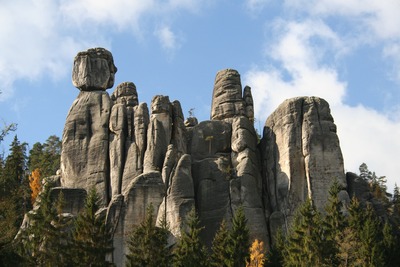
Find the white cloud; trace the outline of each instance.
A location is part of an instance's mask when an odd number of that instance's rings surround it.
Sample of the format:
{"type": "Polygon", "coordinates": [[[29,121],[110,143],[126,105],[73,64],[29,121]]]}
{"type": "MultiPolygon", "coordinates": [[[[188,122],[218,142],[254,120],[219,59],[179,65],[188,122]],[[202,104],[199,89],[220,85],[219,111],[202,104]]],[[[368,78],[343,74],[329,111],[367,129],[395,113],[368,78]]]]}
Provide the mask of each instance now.
{"type": "MultiPolygon", "coordinates": [[[[118,0],[114,1],[98,0],[60,0],[56,1],[50,0],[37,1],[33,0],[13,0],[2,3],[0,7],[0,35],[4,37],[0,39],[0,92],[1,90],[0,101],[13,96],[13,85],[15,81],[22,79],[34,80],[44,76],[56,79],[65,76],[70,70],[71,59],[78,51],[100,45],[110,49],[111,43],[110,31],[127,31],[139,39],[143,38],[144,32],[152,32],[154,21],[171,20],[171,14],[179,10],[198,11],[206,1],[184,0],[171,0],[167,2],[159,0],[118,0]]],[[[178,48],[181,42],[172,31],[171,27],[162,27],[160,31],[160,39],[163,47],[170,50],[178,48]]]]}
{"type": "MultiPolygon", "coordinates": [[[[347,54],[352,44],[331,29],[324,21],[317,19],[308,19],[303,21],[279,21],[274,24],[274,38],[266,47],[266,56],[273,60],[276,64],[263,67],[255,67],[243,75],[245,83],[251,86],[255,103],[255,117],[263,124],[268,116],[286,99],[299,96],[315,96],[322,97],[330,103],[333,116],[338,127],[338,133],[345,162],[345,168],[349,171],[358,172],[359,165],[364,162],[379,175],[387,175],[389,187],[391,191],[397,178],[397,167],[392,161],[400,156],[400,120],[394,120],[396,116],[380,113],[361,105],[354,107],[345,104],[346,91],[349,90],[346,82],[339,79],[336,58],[347,54]]],[[[386,50],[387,56],[396,53],[398,46],[386,50]]]]}
{"type": "Polygon", "coordinates": [[[245,3],[247,9],[251,12],[259,13],[263,8],[265,8],[270,1],[271,0],[246,0],[245,3]]]}
{"type": "Polygon", "coordinates": [[[173,53],[176,50],[181,46],[181,38],[180,38],[173,32],[169,26],[164,25],[156,29],[154,33],[155,35],[159,40],[162,47],[169,52],[173,53]]]}

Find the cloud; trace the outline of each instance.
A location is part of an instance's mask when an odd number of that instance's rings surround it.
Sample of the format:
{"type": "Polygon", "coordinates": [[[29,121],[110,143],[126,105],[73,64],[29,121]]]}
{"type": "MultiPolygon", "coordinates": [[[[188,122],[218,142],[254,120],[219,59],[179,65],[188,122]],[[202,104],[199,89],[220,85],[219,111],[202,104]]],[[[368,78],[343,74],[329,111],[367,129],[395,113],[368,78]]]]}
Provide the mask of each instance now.
{"type": "MultiPolygon", "coordinates": [[[[13,84],[19,80],[35,80],[44,76],[56,79],[64,77],[70,69],[70,60],[77,52],[90,47],[101,45],[109,49],[112,45],[111,36],[114,32],[127,32],[139,40],[147,37],[148,33],[152,33],[156,23],[163,20],[170,21],[173,13],[182,10],[186,10],[190,12],[196,12],[202,8],[202,4],[209,1],[181,0],[172,0],[168,1],[154,0],[145,1],[139,0],[118,0],[114,1],[96,0],[72,0],[68,1],[60,0],[56,1],[48,0],[37,1],[33,0],[14,0],[4,2],[0,7],[0,35],[4,37],[0,39],[0,92],[1,90],[0,101],[11,97],[14,91],[13,84]]],[[[160,28],[160,43],[166,49],[176,49],[181,45],[181,41],[169,26],[160,28]]]]}
{"type": "MultiPolygon", "coordinates": [[[[362,105],[352,106],[346,104],[346,93],[350,90],[346,81],[340,79],[341,58],[355,50],[352,40],[334,31],[323,19],[307,17],[303,20],[279,20],[273,23],[273,39],[265,43],[265,56],[271,63],[265,66],[255,66],[243,75],[245,83],[251,85],[255,104],[255,117],[263,125],[267,116],[273,112],[285,99],[300,96],[315,96],[322,97],[330,103],[332,114],[338,127],[338,133],[347,171],[358,172],[359,165],[364,162],[379,175],[387,175],[389,190],[393,189],[394,183],[397,178],[397,167],[392,160],[398,158],[400,148],[400,121],[394,118],[400,118],[399,108],[397,111],[398,116],[377,111],[362,105]]],[[[397,52],[398,47],[394,46],[387,50],[385,55],[389,56],[397,52]]]]}
{"type": "Polygon", "coordinates": [[[180,48],[181,44],[181,38],[180,38],[173,32],[169,26],[164,25],[156,29],[154,33],[155,35],[158,39],[162,47],[167,51],[171,53],[180,48]]]}
{"type": "Polygon", "coordinates": [[[270,0],[246,0],[245,3],[246,8],[251,12],[259,13],[263,9],[269,4],[270,0]]]}

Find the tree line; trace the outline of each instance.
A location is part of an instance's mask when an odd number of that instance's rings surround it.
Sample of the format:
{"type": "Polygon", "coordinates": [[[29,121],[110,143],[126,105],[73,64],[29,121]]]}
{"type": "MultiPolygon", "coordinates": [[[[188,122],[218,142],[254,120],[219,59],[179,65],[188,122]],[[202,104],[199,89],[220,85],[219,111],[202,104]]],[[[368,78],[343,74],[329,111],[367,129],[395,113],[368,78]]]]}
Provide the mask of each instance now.
{"type": "MultiPolygon", "coordinates": [[[[130,252],[126,259],[128,266],[372,266],[400,266],[400,194],[397,184],[392,195],[387,193],[386,178],[368,170],[367,164],[361,164],[359,177],[367,182],[373,199],[381,202],[386,211],[385,216],[377,216],[371,202],[364,203],[353,197],[349,203],[340,202],[339,193],[342,189],[336,180],[329,191],[329,200],[324,212],[320,213],[309,199],[299,209],[287,233],[279,233],[272,244],[268,244],[271,249],[267,252],[264,244],[258,240],[250,240],[247,222],[242,208],[238,208],[230,222],[222,221],[211,247],[207,248],[201,241],[201,232],[208,230],[201,227],[195,210],[191,211],[186,219],[186,227],[172,248],[168,241],[169,235],[168,226],[165,220],[155,223],[153,207],[149,207],[144,221],[133,228],[127,244],[130,252]]],[[[51,199],[51,181],[44,183],[42,178],[56,174],[60,164],[61,142],[57,136],[52,136],[44,143],[35,143],[27,154],[28,144],[21,142],[15,135],[7,157],[0,155],[0,266],[112,266],[109,254],[113,251],[110,231],[99,209],[97,192],[89,190],[83,211],[74,219],[62,213],[64,202],[62,193],[56,200],[51,199]],[[17,235],[25,215],[31,226],[17,235]]]]}

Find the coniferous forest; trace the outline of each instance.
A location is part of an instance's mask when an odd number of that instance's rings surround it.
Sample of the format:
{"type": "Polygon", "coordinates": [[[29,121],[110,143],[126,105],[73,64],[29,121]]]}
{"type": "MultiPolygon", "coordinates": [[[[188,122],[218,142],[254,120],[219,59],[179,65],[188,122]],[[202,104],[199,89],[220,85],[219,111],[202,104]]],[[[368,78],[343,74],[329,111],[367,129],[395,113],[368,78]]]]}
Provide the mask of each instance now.
{"type": "MultiPolygon", "coordinates": [[[[341,187],[337,181],[333,182],[329,192],[329,200],[323,212],[319,212],[311,201],[306,201],[299,209],[290,226],[277,234],[271,244],[265,244],[258,240],[250,240],[247,222],[242,207],[235,211],[232,221],[222,221],[210,248],[201,242],[201,232],[208,230],[203,228],[194,208],[186,218],[186,229],[174,244],[170,246],[168,224],[163,220],[157,223],[153,214],[154,207],[148,206],[146,220],[132,229],[128,243],[127,266],[379,266],[400,266],[400,193],[397,185],[392,193],[387,192],[385,177],[368,170],[368,166],[364,162],[359,168],[359,177],[369,185],[371,201],[363,202],[353,197],[349,203],[342,203],[339,199],[341,187]],[[378,215],[372,203],[379,203],[385,212],[378,215]]],[[[107,226],[104,215],[101,211],[97,192],[93,189],[88,192],[84,207],[77,217],[68,216],[62,213],[64,202],[63,195],[59,194],[57,199],[52,198],[50,191],[52,180],[46,178],[56,173],[60,163],[61,142],[57,136],[50,136],[44,144],[36,143],[28,151],[28,145],[15,136],[9,148],[7,156],[0,156],[0,266],[111,266],[110,253],[113,249],[111,229],[107,226]],[[23,221],[29,222],[30,227],[20,227],[23,221]]],[[[14,128],[2,129],[1,139],[14,128]]]]}

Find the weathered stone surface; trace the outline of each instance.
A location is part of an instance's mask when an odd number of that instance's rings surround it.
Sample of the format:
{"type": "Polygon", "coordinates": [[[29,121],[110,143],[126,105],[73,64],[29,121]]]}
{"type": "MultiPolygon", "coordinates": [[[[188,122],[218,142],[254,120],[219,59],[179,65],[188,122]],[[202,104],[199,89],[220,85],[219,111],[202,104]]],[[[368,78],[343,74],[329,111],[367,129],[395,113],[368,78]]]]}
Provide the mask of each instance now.
{"type": "Polygon", "coordinates": [[[230,153],[231,149],[231,135],[232,131],[231,126],[229,123],[221,121],[204,121],[193,127],[191,147],[192,158],[195,160],[215,157],[216,153],[230,153]]]}
{"type": "MultiPolygon", "coordinates": [[[[147,172],[149,173],[144,173],[136,177],[127,187],[123,193],[124,198],[123,213],[121,218],[123,227],[117,234],[118,236],[122,236],[123,240],[123,244],[126,244],[127,239],[127,238],[132,230],[133,226],[138,225],[145,219],[146,211],[150,204],[154,206],[154,216],[156,219],[158,209],[163,200],[165,192],[165,186],[162,180],[160,172],[147,172]]],[[[119,266],[124,266],[125,256],[128,252],[126,245],[124,245],[124,253],[120,254],[114,254],[114,258],[120,257],[118,261],[123,263],[119,266]]]]}
{"type": "Polygon", "coordinates": [[[165,129],[160,121],[156,119],[152,119],[150,123],[147,136],[148,138],[147,149],[145,153],[144,160],[144,167],[143,172],[145,173],[153,171],[161,171],[166,153],[167,149],[168,143],[166,143],[165,133],[165,129]]]}
{"type": "MultiPolygon", "coordinates": [[[[110,157],[110,180],[111,194],[114,195],[121,194],[123,179],[123,175],[127,156],[129,152],[130,160],[133,157],[137,158],[138,154],[137,147],[135,143],[134,107],[138,104],[138,98],[135,85],[131,82],[125,82],[118,85],[116,89],[111,96],[111,98],[114,104],[111,111],[109,126],[110,130],[110,145],[109,149],[110,157]]],[[[137,162],[131,162],[127,165],[134,167],[138,165],[137,162]]],[[[130,167],[127,171],[131,171],[130,167]]]]}
{"type": "Polygon", "coordinates": [[[182,111],[180,102],[176,100],[172,102],[172,118],[173,118],[171,143],[175,146],[180,155],[188,153],[187,152],[187,135],[186,128],[184,123],[184,119],[182,111]]]}
{"type": "Polygon", "coordinates": [[[161,171],[163,164],[168,145],[170,144],[172,132],[172,105],[169,101],[169,96],[164,96],[158,95],[152,98],[150,122],[147,134],[147,149],[144,156],[144,173],[151,171],[161,171]]]}
{"type": "Polygon", "coordinates": [[[251,89],[249,86],[245,86],[244,90],[243,91],[243,97],[245,104],[245,115],[250,121],[254,122],[254,108],[253,99],[251,91],[251,89]]]}
{"type": "Polygon", "coordinates": [[[111,113],[109,125],[110,131],[110,142],[109,146],[110,164],[110,180],[111,194],[112,196],[117,195],[121,193],[122,183],[122,177],[125,163],[127,124],[127,110],[125,105],[117,102],[112,108],[111,113]]]}
{"type": "Polygon", "coordinates": [[[166,196],[158,211],[158,222],[165,216],[171,232],[174,237],[180,237],[181,231],[184,225],[186,216],[195,205],[194,192],[194,188],[191,170],[191,159],[190,155],[186,154],[181,157],[176,165],[176,167],[172,174],[166,196]]]}
{"type": "Polygon", "coordinates": [[[61,192],[63,195],[64,201],[63,209],[62,213],[67,213],[72,214],[76,216],[83,209],[85,205],[85,201],[87,194],[86,190],[78,188],[53,187],[50,191],[50,197],[53,201],[53,202],[57,201],[58,198],[61,192]]]}
{"type": "Polygon", "coordinates": [[[114,86],[115,74],[118,70],[114,64],[112,54],[104,48],[94,48],[92,49],[88,49],[87,51],[79,52],[75,58],[74,61],[72,76],[73,85],[83,91],[88,91],[105,90],[114,86]]]}
{"type": "Polygon", "coordinates": [[[103,91],[81,91],[77,98],[72,105],[66,119],[62,140],[61,165],[61,185],[64,187],[89,189],[95,186],[101,198],[103,204],[107,204],[109,200],[109,195],[108,190],[110,177],[109,148],[109,122],[111,107],[111,101],[107,92],[103,91]]]}
{"type": "Polygon", "coordinates": [[[207,230],[202,233],[203,238],[206,244],[210,245],[213,239],[215,233],[218,229],[221,222],[224,218],[227,222],[232,218],[230,202],[230,191],[229,189],[232,169],[229,153],[220,154],[216,157],[193,161],[192,170],[196,195],[196,201],[200,220],[202,224],[207,230]]]}
{"type": "Polygon", "coordinates": [[[124,258],[126,242],[126,238],[124,235],[124,228],[123,217],[125,213],[124,199],[124,195],[114,195],[111,200],[107,209],[106,220],[107,224],[112,228],[113,238],[113,243],[114,249],[112,255],[108,256],[107,260],[114,263],[117,266],[124,266],[124,258]]]}
{"type": "Polygon", "coordinates": [[[264,136],[262,141],[265,179],[265,188],[269,197],[268,202],[264,205],[269,205],[272,212],[279,211],[283,213],[285,217],[290,219],[297,207],[308,197],[312,198],[318,209],[322,210],[326,203],[328,195],[327,193],[332,181],[336,178],[342,185],[346,185],[343,164],[343,159],[336,131],[336,127],[331,116],[329,106],[325,100],[315,97],[300,97],[287,100],[279,106],[267,120],[264,130],[264,136]]]}
{"type": "Polygon", "coordinates": [[[211,120],[221,120],[233,117],[237,115],[245,115],[245,104],[242,97],[242,88],[239,73],[235,70],[229,69],[218,71],[215,80],[212,102],[211,113],[211,120]]]}
{"type": "Polygon", "coordinates": [[[256,154],[257,138],[253,124],[250,119],[244,116],[232,118],[232,165],[236,175],[237,182],[235,186],[240,193],[238,194],[231,195],[232,206],[235,211],[238,207],[237,204],[242,205],[249,225],[251,239],[258,239],[263,241],[267,244],[269,244],[269,234],[262,199],[262,189],[261,166],[260,161],[256,154]]]}

